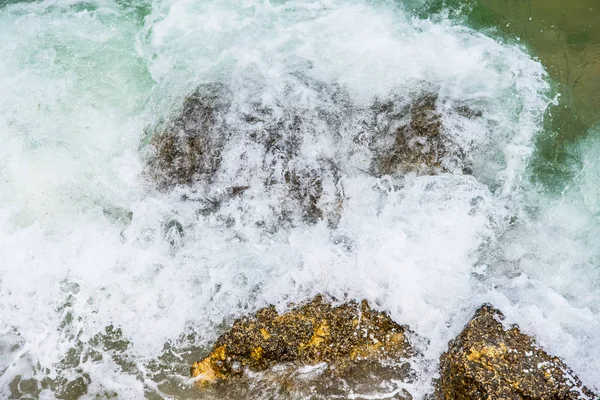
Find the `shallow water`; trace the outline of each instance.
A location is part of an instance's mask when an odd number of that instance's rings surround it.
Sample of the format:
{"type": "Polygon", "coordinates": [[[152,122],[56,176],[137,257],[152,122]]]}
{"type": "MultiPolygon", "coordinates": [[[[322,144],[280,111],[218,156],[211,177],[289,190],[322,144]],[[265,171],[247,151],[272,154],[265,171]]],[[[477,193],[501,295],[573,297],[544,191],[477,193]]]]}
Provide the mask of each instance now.
{"type": "MultiPolygon", "coordinates": [[[[0,2],[0,181],[0,396],[15,398],[161,398],[199,396],[188,377],[190,363],[201,357],[223,327],[222,323],[273,302],[281,311],[289,301],[301,301],[323,292],[344,299],[366,299],[426,339],[417,382],[406,387],[417,399],[428,393],[438,357],[481,302],[492,302],[554,354],[561,356],[590,387],[600,390],[600,246],[600,190],[594,95],[597,36],[593,6],[582,1],[559,10],[557,2],[483,2],[448,11],[436,4],[322,0],[302,1],[219,1],[171,0],[146,2],[53,0],[41,2],[0,2]],[[473,156],[473,176],[446,174],[432,177],[378,178],[367,172],[369,152],[355,148],[359,126],[345,116],[344,108],[323,96],[320,87],[334,84],[345,92],[352,108],[366,107],[376,99],[400,93],[409,100],[433,91],[445,116],[443,128],[473,156]],[[291,110],[305,115],[307,134],[294,162],[307,168],[323,159],[335,160],[342,172],[344,207],[337,227],[299,222],[269,231],[263,227],[279,223],[271,210],[286,199],[286,193],[265,190],[261,150],[248,147],[240,117],[257,101],[283,115],[291,110]],[[217,180],[208,186],[158,193],[142,176],[151,127],[176,112],[184,97],[206,82],[223,82],[235,94],[230,122],[239,135],[229,142],[217,180]],[[250,184],[249,194],[208,215],[183,197],[204,201],[241,182],[250,184]],[[451,105],[466,105],[482,114],[472,121],[449,113],[451,105]],[[329,120],[341,121],[335,133],[328,127],[329,120]]],[[[324,186],[326,200],[337,188],[324,186]]]]}

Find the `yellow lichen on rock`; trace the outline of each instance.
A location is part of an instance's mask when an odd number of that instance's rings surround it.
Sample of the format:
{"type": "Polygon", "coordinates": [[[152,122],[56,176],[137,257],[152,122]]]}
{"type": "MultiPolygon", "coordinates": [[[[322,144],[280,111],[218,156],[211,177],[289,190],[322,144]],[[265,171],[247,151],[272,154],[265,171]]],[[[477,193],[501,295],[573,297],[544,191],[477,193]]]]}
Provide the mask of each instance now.
{"type": "MultiPolygon", "coordinates": [[[[407,328],[397,324],[386,314],[372,310],[366,301],[360,303],[350,302],[335,307],[325,301],[320,295],[313,300],[280,315],[272,306],[261,309],[255,315],[237,320],[231,329],[217,340],[209,356],[193,365],[192,376],[201,376],[198,386],[202,387],[237,376],[241,377],[244,371],[265,372],[280,364],[284,369],[323,363],[328,366],[330,379],[340,376],[346,382],[364,375],[364,370],[377,371],[379,361],[386,359],[394,360],[397,364],[389,365],[387,374],[402,379],[411,376],[409,366],[402,360],[414,354],[406,335],[407,328]]],[[[329,390],[336,385],[327,385],[329,390]]]]}
{"type": "Polygon", "coordinates": [[[318,325],[309,341],[305,346],[301,344],[301,348],[306,348],[311,347],[315,348],[321,346],[328,338],[330,333],[329,328],[326,321],[322,321],[320,325],[318,325]]]}
{"type": "Polygon", "coordinates": [[[448,351],[440,357],[440,379],[434,400],[534,399],[572,400],[583,399],[598,399],[592,392],[588,390],[560,359],[549,355],[535,343],[534,339],[523,333],[516,327],[506,330],[500,321],[504,318],[503,314],[487,304],[479,309],[458,337],[450,343],[448,351]]]}
{"type": "Polygon", "coordinates": [[[492,345],[474,346],[470,348],[468,352],[467,359],[472,362],[478,362],[487,365],[499,361],[494,359],[496,359],[505,355],[509,350],[503,342],[498,345],[492,345]]]}
{"type": "Polygon", "coordinates": [[[264,340],[268,340],[271,336],[266,329],[262,328],[261,327],[260,332],[264,340]]]}
{"type": "Polygon", "coordinates": [[[196,385],[200,387],[204,387],[219,380],[226,379],[226,377],[215,363],[224,361],[226,356],[225,357],[226,346],[224,345],[217,348],[207,357],[201,361],[193,364],[191,368],[191,376],[194,378],[200,378],[196,381],[196,385]]]}
{"type": "Polygon", "coordinates": [[[251,352],[250,356],[255,360],[257,361],[261,359],[263,355],[264,351],[262,347],[259,346],[259,347],[254,348],[251,352]]]}

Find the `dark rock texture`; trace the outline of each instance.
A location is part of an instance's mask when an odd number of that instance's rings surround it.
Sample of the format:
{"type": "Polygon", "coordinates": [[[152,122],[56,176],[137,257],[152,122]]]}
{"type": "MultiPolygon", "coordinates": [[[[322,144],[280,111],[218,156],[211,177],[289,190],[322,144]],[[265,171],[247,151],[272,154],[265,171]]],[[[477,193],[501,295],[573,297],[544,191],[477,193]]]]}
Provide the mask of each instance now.
{"type": "Polygon", "coordinates": [[[477,312],[458,337],[450,343],[448,351],[441,356],[440,375],[439,385],[435,396],[435,400],[477,400],[492,399],[521,400],[557,400],[598,399],[573,373],[559,358],[551,356],[538,346],[533,338],[522,333],[516,325],[506,331],[501,322],[504,317],[501,312],[489,305],[484,305],[477,312]]]}
{"type": "Polygon", "coordinates": [[[225,121],[225,116],[230,106],[231,94],[224,86],[217,84],[200,85],[194,93],[185,98],[182,109],[175,119],[169,122],[152,137],[151,144],[153,151],[148,163],[147,174],[161,190],[169,189],[177,185],[189,185],[201,180],[211,180],[220,165],[222,148],[226,138],[222,135],[226,132],[225,121]]]}
{"type": "MultiPolygon", "coordinates": [[[[388,137],[394,140],[383,148],[374,160],[373,170],[376,175],[415,173],[419,175],[432,175],[447,172],[454,172],[462,170],[468,170],[468,162],[462,148],[445,134],[444,130],[442,113],[438,110],[438,97],[432,94],[426,94],[409,104],[398,106],[399,102],[389,101],[374,104],[373,108],[376,118],[375,128],[383,138],[388,137]]],[[[481,116],[465,107],[458,107],[451,111],[462,113],[470,117],[481,116]]]]}
{"type": "MultiPolygon", "coordinates": [[[[241,318],[234,323],[233,327],[219,338],[206,358],[194,364],[191,369],[192,376],[199,378],[196,385],[206,388],[211,387],[231,392],[243,381],[244,373],[266,372],[265,376],[280,389],[285,388],[286,395],[311,393],[319,398],[346,393],[350,390],[381,388],[379,384],[387,379],[408,380],[413,378],[410,367],[405,361],[415,353],[407,337],[408,329],[392,321],[387,314],[372,310],[365,300],[361,303],[351,302],[334,307],[318,296],[313,300],[280,316],[273,307],[262,308],[254,316],[241,318]],[[298,379],[298,368],[315,365],[315,379],[298,379]],[[387,365],[381,362],[390,361],[387,365]]],[[[247,382],[242,385],[247,388],[253,386],[247,382]]],[[[400,398],[406,398],[408,394],[402,394],[400,398]]]]}
{"type": "MultiPolygon", "coordinates": [[[[380,177],[386,175],[401,179],[405,174],[428,175],[443,173],[471,173],[468,150],[451,135],[449,126],[460,125],[482,116],[463,105],[445,102],[433,90],[416,93],[394,94],[362,104],[353,102],[349,94],[339,85],[324,83],[304,77],[289,91],[274,94],[266,101],[260,87],[254,91],[233,93],[226,85],[213,83],[200,85],[193,93],[184,99],[182,107],[163,123],[153,128],[145,175],[161,192],[184,186],[196,191],[201,202],[208,198],[210,204],[201,207],[203,212],[216,213],[236,198],[254,197],[271,210],[274,221],[265,221],[265,215],[252,223],[282,227],[326,221],[329,227],[336,227],[340,219],[345,199],[343,180],[344,176],[369,175],[380,177]]],[[[239,210],[248,203],[240,200],[239,210]]]]}

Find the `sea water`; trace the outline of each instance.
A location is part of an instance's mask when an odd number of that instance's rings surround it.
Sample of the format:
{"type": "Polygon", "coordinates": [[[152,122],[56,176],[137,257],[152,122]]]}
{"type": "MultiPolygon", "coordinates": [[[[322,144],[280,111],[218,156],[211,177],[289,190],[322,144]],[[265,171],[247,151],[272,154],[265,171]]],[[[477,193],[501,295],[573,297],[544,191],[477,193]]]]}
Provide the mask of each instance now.
{"type": "MultiPolygon", "coordinates": [[[[414,331],[423,357],[414,363],[419,378],[405,387],[418,399],[430,391],[440,355],[481,303],[492,302],[551,353],[561,357],[594,390],[600,389],[600,238],[599,140],[592,112],[585,108],[585,131],[567,144],[570,159],[550,159],[542,145],[555,138],[564,97],[557,75],[549,74],[532,50],[511,35],[478,26],[445,6],[429,9],[423,2],[211,0],[89,1],[0,2],[0,364],[0,396],[14,398],[165,398],[199,396],[188,376],[191,363],[201,358],[227,322],[272,303],[284,312],[289,302],[300,302],[322,292],[340,300],[365,299],[414,331]],[[342,164],[343,207],[338,224],[295,224],[268,233],[256,220],[270,218],[269,204],[285,201],[285,193],[269,193],[258,183],[217,214],[198,213],[198,203],[189,200],[201,187],[158,192],[144,176],[149,131],[175,114],[185,97],[203,83],[220,82],[230,87],[239,110],[252,98],[274,107],[339,112],[306,86],[309,80],[342,87],[351,103],[361,108],[396,92],[417,99],[423,91],[434,92],[443,113],[444,105],[463,104],[480,113],[476,120],[444,118],[446,132],[469,149],[474,174],[441,174],[436,176],[376,177],[364,168],[355,152],[351,125],[334,141],[315,120],[313,134],[299,153],[298,163],[328,156],[342,164]]],[[[260,153],[245,152],[244,143],[231,139],[224,155],[222,177],[210,186],[211,195],[224,190],[238,175],[261,178],[260,153]]]]}

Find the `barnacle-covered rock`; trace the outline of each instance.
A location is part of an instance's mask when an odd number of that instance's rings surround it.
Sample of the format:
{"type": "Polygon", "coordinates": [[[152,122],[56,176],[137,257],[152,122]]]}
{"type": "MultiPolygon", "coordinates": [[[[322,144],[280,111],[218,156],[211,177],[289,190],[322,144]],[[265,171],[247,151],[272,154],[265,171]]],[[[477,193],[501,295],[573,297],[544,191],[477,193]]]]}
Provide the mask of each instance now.
{"type": "Polygon", "coordinates": [[[450,343],[448,351],[440,357],[440,378],[435,400],[475,400],[482,399],[530,400],[532,399],[551,400],[598,399],[573,373],[559,358],[551,356],[538,346],[533,338],[521,332],[516,325],[506,330],[501,322],[504,317],[501,312],[489,305],[484,305],[477,312],[458,337],[450,343]]]}
{"type": "MultiPolygon", "coordinates": [[[[261,309],[254,316],[241,318],[235,322],[232,328],[221,336],[215,343],[210,354],[202,360],[193,364],[191,371],[192,376],[198,378],[197,385],[202,388],[233,390],[242,382],[246,389],[253,385],[242,380],[250,374],[262,373],[262,382],[271,381],[281,391],[284,398],[302,393],[310,393],[318,398],[325,398],[334,394],[340,395],[349,391],[381,389],[381,382],[392,379],[409,381],[414,377],[406,359],[416,355],[407,337],[408,329],[394,322],[387,314],[371,309],[366,301],[345,303],[335,307],[318,296],[314,300],[281,315],[272,306],[261,309]],[[301,373],[306,366],[312,366],[313,374],[301,373]]],[[[393,398],[407,398],[408,394],[396,390],[393,398]]]]}

